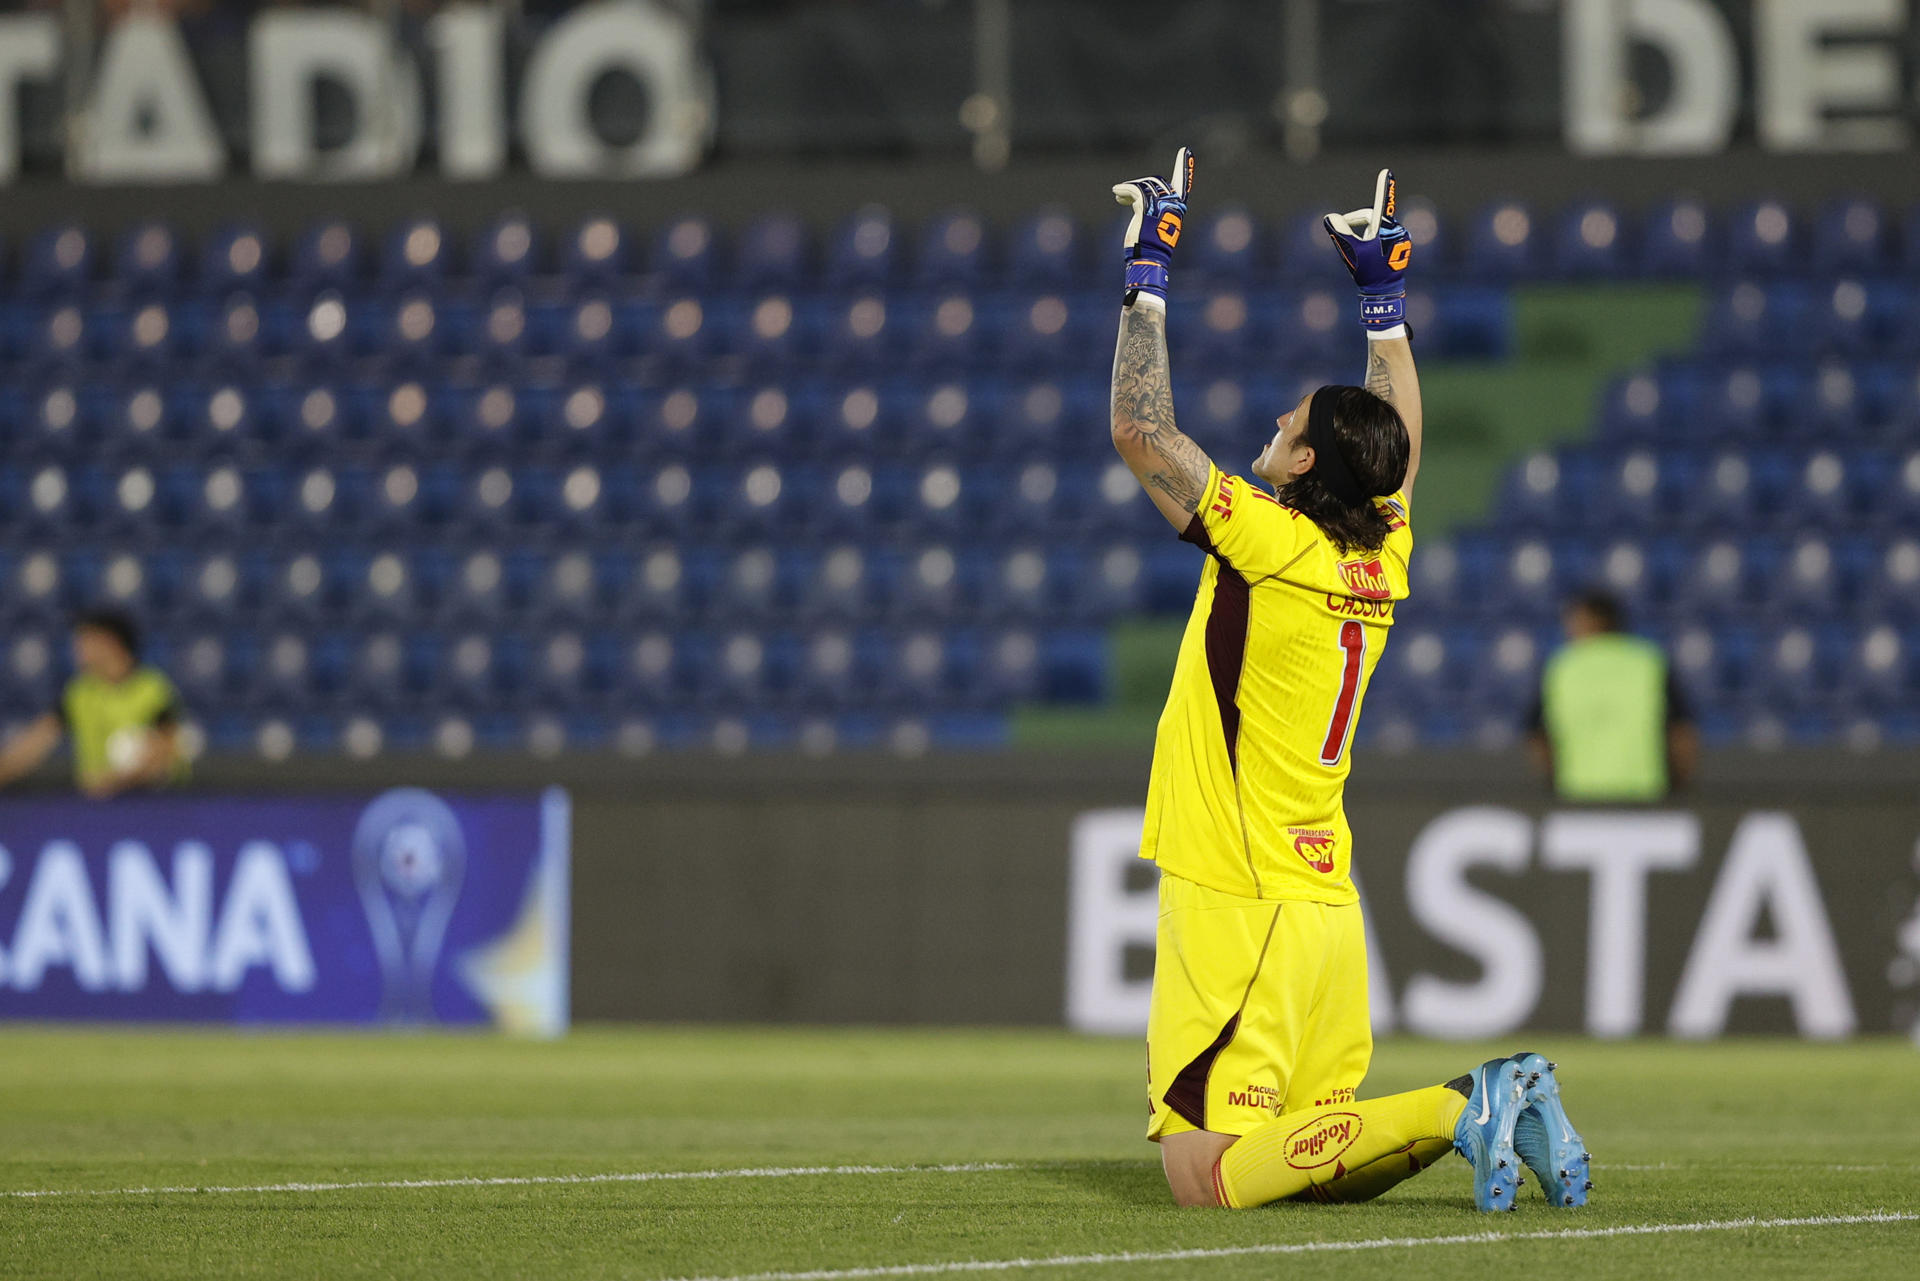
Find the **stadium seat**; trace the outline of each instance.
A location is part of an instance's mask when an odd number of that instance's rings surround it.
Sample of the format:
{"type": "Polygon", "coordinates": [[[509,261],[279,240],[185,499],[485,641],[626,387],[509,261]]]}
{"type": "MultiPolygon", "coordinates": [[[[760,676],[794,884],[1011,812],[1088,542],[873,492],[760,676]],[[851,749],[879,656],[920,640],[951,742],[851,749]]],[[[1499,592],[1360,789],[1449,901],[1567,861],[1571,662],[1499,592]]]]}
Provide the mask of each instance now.
{"type": "Polygon", "coordinates": [[[1329,210],[1309,210],[1287,216],[1279,225],[1275,255],[1281,281],[1297,286],[1336,285],[1348,278],[1339,254],[1334,248],[1324,222],[1324,214],[1329,210]]]}
{"type": "Polygon", "coordinates": [[[708,290],[720,277],[721,252],[719,232],[713,221],[698,215],[688,214],[670,220],[658,230],[649,259],[649,268],[667,287],[676,291],[694,292],[708,290]]]}
{"type": "Polygon", "coordinates": [[[1730,219],[1727,236],[1727,265],[1733,272],[1757,276],[1788,275],[1799,266],[1802,249],[1800,230],[1790,207],[1780,200],[1768,198],[1738,208],[1730,219]]]}
{"type": "Polygon", "coordinates": [[[209,296],[224,297],[236,291],[258,292],[266,284],[269,270],[269,242],[264,231],[250,224],[234,223],[218,228],[204,240],[197,282],[199,288],[209,296]]]}
{"type": "Polygon", "coordinates": [[[735,287],[744,291],[789,293],[810,283],[809,236],[806,226],[792,215],[773,215],[761,219],[746,227],[739,241],[734,274],[735,287]]]}
{"type": "Polygon", "coordinates": [[[94,244],[91,233],[74,223],[48,227],[28,241],[21,261],[20,282],[22,295],[32,299],[70,297],[82,291],[91,283],[94,272],[94,244]]]}
{"type": "Polygon", "coordinates": [[[921,230],[913,274],[915,284],[922,289],[939,290],[954,287],[976,289],[988,283],[988,234],[986,225],[978,214],[962,210],[936,216],[921,230]]]}
{"type": "Polygon", "coordinates": [[[1702,277],[1718,266],[1710,211],[1696,199],[1684,198],[1676,201],[1654,205],[1646,214],[1640,239],[1642,272],[1659,277],[1702,277]]]}
{"type": "Polygon", "coordinates": [[[122,233],[115,247],[113,267],[113,281],[123,289],[140,294],[165,294],[178,283],[183,255],[179,233],[164,221],[149,219],[133,224],[122,233]]]}
{"type": "Polygon", "coordinates": [[[589,286],[604,287],[630,271],[630,248],[628,235],[616,220],[606,215],[593,215],[583,220],[571,230],[563,243],[560,266],[563,275],[573,287],[589,286]]]}
{"type": "Polygon", "coordinates": [[[400,221],[389,229],[381,253],[379,273],[380,284],[389,289],[406,289],[440,284],[452,271],[452,248],[445,230],[437,218],[422,215],[400,221]]]}
{"type": "Polygon", "coordinates": [[[884,287],[894,278],[896,255],[896,229],[891,213],[883,206],[871,205],[853,214],[829,234],[826,250],[826,279],[837,287],[859,290],[876,290],[884,287]]]}
{"type": "Polygon", "coordinates": [[[1551,264],[1556,275],[1573,278],[1615,278],[1628,274],[1634,256],[1626,242],[1627,230],[1624,213],[1610,202],[1591,200],[1574,204],[1562,213],[1554,235],[1551,264]]]}
{"type": "Polygon", "coordinates": [[[309,295],[323,289],[344,289],[357,284],[360,275],[362,251],[360,233],[350,223],[335,219],[326,219],[311,225],[295,241],[288,264],[288,281],[300,295],[309,295]]]}
{"type": "Polygon", "coordinates": [[[1040,289],[1069,287],[1080,282],[1083,256],[1080,231],[1069,213],[1058,209],[1044,211],[1018,226],[1012,236],[1008,280],[1017,287],[1040,289]]]}
{"type": "Polygon", "coordinates": [[[1508,200],[1490,205],[1478,212],[1469,224],[1463,266],[1472,276],[1487,280],[1504,280],[1529,277],[1537,272],[1544,237],[1537,212],[1522,201],[1508,200]]]}
{"type": "Polygon", "coordinates": [[[468,256],[471,274],[481,284],[494,287],[521,283],[540,270],[540,233],[525,213],[507,212],[484,227],[475,237],[468,256]]]}
{"type": "Polygon", "coordinates": [[[1879,205],[1871,199],[1856,196],[1828,203],[1814,217],[1811,228],[1813,269],[1819,274],[1870,273],[1883,270],[1889,256],[1887,220],[1879,205]]]}
{"type": "Polygon", "coordinates": [[[1191,263],[1198,277],[1213,285],[1251,288],[1263,283],[1265,270],[1259,225],[1251,211],[1243,207],[1235,206],[1220,211],[1198,223],[1187,239],[1187,248],[1192,254],[1191,263]]]}

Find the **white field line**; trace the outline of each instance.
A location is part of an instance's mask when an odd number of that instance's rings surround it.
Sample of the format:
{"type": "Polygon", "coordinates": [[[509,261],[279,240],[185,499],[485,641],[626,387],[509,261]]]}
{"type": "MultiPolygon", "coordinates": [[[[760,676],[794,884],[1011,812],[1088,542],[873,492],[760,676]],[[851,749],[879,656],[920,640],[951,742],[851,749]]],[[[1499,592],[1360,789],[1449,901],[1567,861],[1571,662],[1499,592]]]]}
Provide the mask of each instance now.
{"type": "MultiPolygon", "coordinates": [[[[233,1194],[343,1191],[361,1189],[417,1189],[642,1183],[737,1179],[935,1174],[1055,1170],[1099,1167],[1158,1166],[1157,1162],[1101,1161],[986,1162],[930,1164],[804,1166],[620,1172],[535,1176],[469,1176],[442,1178],[279,1183],[247,1185],[190,1185],[0,1190],[0,1197],[27,1199],[74,1197],[117,1197],[171,1194],[233,1194]]],[[[1717,1170],[1738,1169],[1779,1171],[1874,1172],[1920,1170],[1920,1164],[1841,1165],[1813,1163],[1705,1162],[1701,1163],[1597,1164],[1594,1170],[1640,1172],[1685,1170],[1710,1165],[1717,1170]]]]}
{"type": "Polygon", "coordinates": [[[803,1271],[778,1271],[689,1279],[693,1281],[855,1281],[862,1278],[903,1277],[957,1273],[1015,1271],[1041,1268],[1162,1262],[1444,1246],[1589,1239],[1664,1234],[1895,1223],[1920,1221],[1920,1213],[1878,1211],[1864,1214],[1761,1219],[1716,1220],[1518,1233],[1486,1232],[1434,1237],[1399,1237],[1356,1240],[1258,1244],[1245,1246],[988,1260],[970,1260],[803,1271]]]}
{"type": "Polygon", "coordinates": [[[314,1192],[362,1189],[415,1189],[635,1183],[752,1178],[786,1178],[816,1176],[859,1176],[924,1173],[964,1173],[1042,1168],[1031,1164],[994,1162],[917,1165],[855,1165],[626,1172],[542,1176],[467,1177],[333,1182],[292,1182],[256,1185],[189,1185],[83,1189],[8,1190],[3,1195],[15,1198],[102,1197],[184,1194],[314,1192]]]}
{"type": "Polygon", "coordinates": [[[1908,1163],[1848,1164],[1827,1164],[1816,1162],[1664,1162],[1648,1164],[1595,1164],[1594,1168],[1613,1171],[1648,1172],[1710,1168],[1721,1170],[1831,1172],[1904,1172],[1920,1169],[1920,1164],[1908,1163]]]}

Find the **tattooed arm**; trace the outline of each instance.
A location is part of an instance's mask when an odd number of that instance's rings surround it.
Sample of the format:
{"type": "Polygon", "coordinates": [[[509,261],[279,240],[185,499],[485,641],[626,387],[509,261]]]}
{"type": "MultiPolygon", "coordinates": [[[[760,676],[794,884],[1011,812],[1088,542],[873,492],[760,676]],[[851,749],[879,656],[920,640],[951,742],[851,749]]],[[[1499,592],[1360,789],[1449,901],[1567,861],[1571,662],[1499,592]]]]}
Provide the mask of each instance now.
{"type": "Polygon", "coordinates": [[[1369,335],[1367,342],[1368,354],[1364,386],[1393,405],[1402,417],[1409,435],[1410,449],[1404,489],[1410,496],[1421,459],[1423,420],[1420,387],[1410,343],[1406,337],[1382,338],[1369,335]]]}
{"type": "Polygon", "coordinates": [[[1165,334],[1166,316],[1164,307],[1138,301],[1122,311],[1112,379],[1111,404],[1111,433],[1114,446],[1159,510],[1177,530],[1185,531],[1198,507],[1210,475],[1211,461],[1196,443],[1177,429],[1174,418],[1165,334]]]}

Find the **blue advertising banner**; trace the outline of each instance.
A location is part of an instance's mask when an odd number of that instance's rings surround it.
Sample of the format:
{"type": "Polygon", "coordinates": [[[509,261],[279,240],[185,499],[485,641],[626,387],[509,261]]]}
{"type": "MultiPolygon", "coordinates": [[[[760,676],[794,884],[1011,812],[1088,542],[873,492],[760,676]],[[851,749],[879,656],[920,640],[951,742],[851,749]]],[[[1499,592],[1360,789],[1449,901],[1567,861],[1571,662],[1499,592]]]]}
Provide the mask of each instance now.
{"type": "Polygon", "coordinates": [[[0,802],[0,1018],[420,1025],[481,1023],[531,1035],[559,1035],[568,1025],[569,803],[563,790],[515,796],[469,796],[401,787],[370,798],[170,797],[0,802]]]}

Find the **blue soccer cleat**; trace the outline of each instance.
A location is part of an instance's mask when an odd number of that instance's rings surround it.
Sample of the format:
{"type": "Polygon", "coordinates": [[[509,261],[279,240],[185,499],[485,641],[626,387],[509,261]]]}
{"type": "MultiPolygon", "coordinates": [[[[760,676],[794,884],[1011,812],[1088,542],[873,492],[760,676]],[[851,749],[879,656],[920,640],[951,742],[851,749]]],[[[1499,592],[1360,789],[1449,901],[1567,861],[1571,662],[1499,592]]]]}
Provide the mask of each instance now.
{"type": "Polygon", "coordinates": [[[1524,1053],[1513,1058],[1523,1080],[1527,1104],[1514,1128],[1514,1144],[1522,1160],[1538,1177],[1549,1205],[1559,1208],[1577,1208],[1585,1205],[1593,1185],[1590,1178],[1590,1156],[1579,1133],[1573,1128],[1562,1104],[1554,1064],[1538,1053],[1524,1053]]]}
{"type": "Polygon", "coordinates": [[[1495,1059],[1484,1064],[1472,1074],[1473,1086],[1466,1108],[1456,1126],[1454,1148],[1474,1166],[1474,1196],[1476,1207],[1484,1212],[1513,1210],[1521,1182],[1521,1162],[1514,1144],[1515,1125],[1527,1105],[1527,1078],[1513,1059],[1495,1059]]]}

